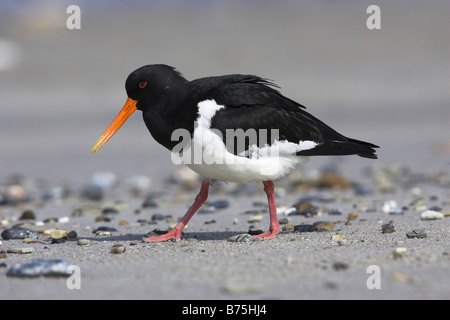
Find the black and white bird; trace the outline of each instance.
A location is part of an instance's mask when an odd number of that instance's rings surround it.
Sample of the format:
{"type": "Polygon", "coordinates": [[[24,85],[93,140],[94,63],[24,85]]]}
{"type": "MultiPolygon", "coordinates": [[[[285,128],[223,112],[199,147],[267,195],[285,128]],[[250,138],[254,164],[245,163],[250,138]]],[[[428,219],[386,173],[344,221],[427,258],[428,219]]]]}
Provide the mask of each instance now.
{"type": "Polygon", "coordinates": [[[142,111],[145,124],[156,141],[168,149],[172,151],[172,160],[182,162],[203,177],[201,189],[192,206],[175,228],[163,235],[147,238],[147,242],[179,239],[186,224],[207,199],[210,184],[217,180],[245,183],[258,181],[263,182],[264,190],[267,195],[270,214],[270,226],[268,231],[254,237],[271,239],[279,232],[273,181],[285,176],[310,156],[326,155],[357,155],[367,158],[376,159],[375,145],[370,143],[346,137],[305,111],[305,107],[281,94],[275,84],[267,79],[252,75],[235,74],[202,78],[190,82],[171,66],[160,64],[144,66],[132,72],[128,77],[125,85],[128,99],[123,108],[92,149],[93,154],[99,150],[115,133],[135,110],[142,111]]]}

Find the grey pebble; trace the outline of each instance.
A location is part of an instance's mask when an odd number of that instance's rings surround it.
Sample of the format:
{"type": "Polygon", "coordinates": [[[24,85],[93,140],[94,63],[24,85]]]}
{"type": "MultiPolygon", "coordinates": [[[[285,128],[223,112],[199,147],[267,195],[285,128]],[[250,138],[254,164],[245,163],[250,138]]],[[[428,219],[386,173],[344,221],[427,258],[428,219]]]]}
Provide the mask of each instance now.
{"type": "Polygon", "coordinates": [[[424,229],[415,229],[408,233],[406,233],[407,238],[427,238],[427,234],[424,229]]]}
{"type": "Polygon", "coordinates": [[[63,276],[67,277],[72,274],[69,270],[70,263],[63,259],[57,259],[53,260],[49,259],[39,259],[23,264],[17,264],[12,267],[7,271],[7,276],[20,277],[27,277],[50,276],[63,276]]]}
{"type": "Polygon", "coordinates": [[[11,248],[7,249],[8,254],[9,253],[24,254],[29,254],[34,252],[34,249],[31,247],[25,247],[21,248],[11,248]]]}
{"type": "Polygon", "coordinates": [[[383,234],[387,233],[391,233],[395,232],[394,225],[390,223],[388,223],[383,225],[382,226],[382,232],[383,234]]]}
{"type": "Polygon", "coordinates": [[[96,228],[93,232],[93,233],[104,232],[117,232],[117,229],[116,229],[112,227],[104,226],[100,226],[96,228]]]}
{"type": "Polygon", "coordinates": [[[3,231],[1,235],[4,240],[19,239],[23,239],[27,238],[36,239],[38,238],[38,232],[26,229],[17,229],[11,228],[13,229],[7,229],[3,231]]]}
{"type": "Polygon", "coordinates": [[[77,242],[78,245],[87,245],[91,242],[87,239],[79,239],[77,242]]]}
{"type": "Polygon", "coordinates": [[[318,228],[315,226],[307,224],[304,224],[300,225],[295,225],[294,227],[294,231],[297,232],[313,232],[318,231],[318,228]]]}
{"type": "Polygon", "coordinates": [[[232,236],[227,239],[228,242],[248,242],[253,240],[252,236],[250,234],[246,233],[245,234],[241,234],[232,236]]]}
{"type": "Polygon", "coordinates": [[[221,209],[226,208],[228,207],[230,203],[229,200],[225,199],[220,199],[222,200],[216,200],[208,202],[208,205],[216,208],[217,209],[221,209]]]}

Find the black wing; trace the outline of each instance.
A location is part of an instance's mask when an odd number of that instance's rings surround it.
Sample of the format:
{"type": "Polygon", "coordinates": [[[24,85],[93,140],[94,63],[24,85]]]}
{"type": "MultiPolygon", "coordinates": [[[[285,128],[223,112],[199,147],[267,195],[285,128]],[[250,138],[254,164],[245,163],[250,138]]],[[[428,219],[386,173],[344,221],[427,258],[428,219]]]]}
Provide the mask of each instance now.
{"type": "MultiPolygon", "coordinates": [[[[226,108],[219,110],[212,119],[211,128],[219,130],[226,145],[227,129],[247,131],[249,129],[255,129],[258,134],[260,129],[266,129],[269,135],[262,141],[258,138],[258,146],[262,147],[266,143],[271,143],[275,140],[285,140],[295,143],[302,141],[313,141],[319,145],[311,149],[301,151],[296,154],[309,156],[318,155],[348,155],[355,154],[368,158],[376,158],[375,150],[378,146],[370,143],[345,137],[304,110],[304,106],[284,96],[277,90],[277,86],[268,80],[259,77],[246,75],[231,75],[229,76],[208,78],[210,84],[202,83],[210,86],[210,90],[202,90],[204,94],[203,99],[214,99],[217,104],[226,106],[226,108]],[[274,130],[278,130],[278,136],[271,135],[274,130]]],[[[228,150],[237,155],[244,150],[237,149],[235,144],[234,150],[228,150]]],[[[249,143],[245,143],[246,151],[249,143]]]]}

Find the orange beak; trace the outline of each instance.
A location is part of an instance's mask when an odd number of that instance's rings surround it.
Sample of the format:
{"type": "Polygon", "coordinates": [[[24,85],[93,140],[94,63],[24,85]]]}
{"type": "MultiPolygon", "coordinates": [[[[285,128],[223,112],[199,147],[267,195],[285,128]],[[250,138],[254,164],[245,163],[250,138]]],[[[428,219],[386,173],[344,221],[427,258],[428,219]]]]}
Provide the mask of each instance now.
{"type": "Polygon", "coordinates": [[[137,110],[136,103],[137,105],[137,101],[130,98],[128,98],[124,106],[114,120],[102,135],[92,149],[92,153],[94,153],[101,149],[106,143],[120,128],[126,120],[130,117],[133,112],[137,110]]]}

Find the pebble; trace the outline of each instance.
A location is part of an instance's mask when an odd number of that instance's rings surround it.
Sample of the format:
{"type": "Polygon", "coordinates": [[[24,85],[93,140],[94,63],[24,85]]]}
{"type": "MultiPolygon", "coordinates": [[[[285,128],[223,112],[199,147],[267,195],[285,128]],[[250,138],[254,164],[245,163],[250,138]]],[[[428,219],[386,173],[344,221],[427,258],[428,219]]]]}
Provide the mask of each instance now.
{"type": "Polygon", "coordinates": [[[332,208],[334,209],[330,209],[328,213],[330,215],[340,215],[343,213],[338,209],[332,208]]]}
{"type": "Polygon", "coordinates": [[[91,242],[87,239],[79,239],[77,242],[78,245],[87,245],[91,242]]]}
{"type": "Polygon", "coordinates": [[[143,208],[154,208],[158,207],[158,203],[155,201],[154,196],[155,195],[148,195],[144,200],[144,201],[141,206],[143,208]]]}
{"type": "Polygon", "coordinates": [[[423,212],[422,212],[420,216],[421,220],[435,220],[444,218],[444,214],[443,214],[440,212],[431,210],[427,210],[423,212]]]}
{"type": "Polygon", "coordinates": [[[27,277],[50,276],[54,277],[59,276],[63,276],[67,277],[73,274],[70,270],[70,264],[67,260],[61,259],[38,259],[27,263],[17,264],[10,268],[7,273],[7,276],[18,277],[27,277]]]}
{"type": "Polygon", "coordinates": [[[387,233],[391,233],[395,232],[394,225],[390,223],[388,223],[383,225],[382,226],[382,232],[383,234],[387,233]]]}
{"type": "Polygon", "coordinates": [[[217,208],[213,206],[208,206],[210,205],[200,208],[197,212],[200,214],[202,214],[215,213],[217,210],[217,208]]]}
{"type": "Polygon", "coordinates": [[[334,223],[330,222],[317,222],[313,224],[317,229],[317,231],[334,231],[335,226],[334,223]]]}
{"type": "Polygon", "coordinates": [[[94,229],[93,233],[102,232],[117,232],[117,229],[116,229],[112,227],[104,226],[100,226],[95,229],[94,229]]]}
{"type": "Polygon", "coordinates": [[[414,200],[410,203],[409,208],[410,210],[414,210],[419,211],[426,210],[426,207],[425,202],[423,198],[419,198],[414,200]]]}
{"type": "Polygon", "coordinates": [[[68,236],[67,234],[68,239],[73,240],[77,239],[78,236],[76,231],[72,231],[68,232],[68,236]]]}
{"type": "Polygon", "coordinates": [[[142,175],[134,175],[127,180],[127,185],[128,183],[131,192],[135,197],[139,196],[149,189],[151,185],[151,180],[148,176],[142,175]]]}
{"type": "Polygon", "coordinates": [[[263,287],[260,285],[251,283],[247,284],[244,284],[241,283],[237,284],[229,284],[225,285],[222,289],[223,292],[227,294],[252,294],[259,293],[263,291],[263,287]]]}
{"type": "Polygon", "coordinates": [[[52,244],[58,244],[65,243],[66,239],[67,238],[52,238],[51,243],[52,244]]]}
{"type": "Polygon", "coordinates": [[[334,241],[341,240],[345,239],[345,235],[341,234],[335,234],[337,235],[333,235],[331,239],[334,241]]]}
{"type": "Polygon", "coordinates": [[[152,221],[160,221],[165,219],[166,218],[163,214],[159,213],[156,213],[152,215],[151,218],[152,221]]]}
{"type": "Polygon", "coordinates": [[[59,239],[68,237],[68,231],[62,230],[52,230],[50,234],[50,237],[53,239],[59,239]]]}
{"type": "Polygon", "coordinates": [[[403,209],[398,207],[399,208],[393,208],[389,210],[389,214],[392,215],[402,215],[404,214],[404,210],[403,209]]]}
{"type": "Polygon", "coordinates": [[[294,227],[294,231],[297,232],[314,232],[318,231],[318,228],[316,226],[307,224],[304,224],[300,225],[295,225],[294,227]]]}
{"type": "Polygon", "coordinates": [[[398,247],[394,249],[392,253],[395,260],[396,259],[403,258],[407,251],[407,248],[402,247],[398,247]]]}
{"type": "Polygon", "coordinates": [[[425,229],[415,229],[410,232],[406,233],[407,238],[427,238],[427,232],[426,234],[425,229]]]}
{"type": "Polygon", "coordinates": [[[289,219],[288,217],[284,217],[282,218],[278,220],[280,221],[278,221],[280,225],[284,225],[289,223],[289,219]]]}
{"type": "Polygon", "coordinates": [[[111,253],[116,254],[121,254],[125,252],[126,251],[126,247],[120,244],[116,244],[111,247],[111,253]]]}
{"type": "Polygon", "coordinates": [[[263,219],[263,215],[259,214],[255,215],[254,215],[250,217],[247,221],[249,223],[259,222],[263,219]]]}
{"type": "Polygon", "coordinates": [[[3,231],[1,235],[4,240],[19,239],[23,239],[27,238],[36,239],[38,238],[38,232],[29,230],[27,229],[16,229],[12,228],[14,229],[7,229],[3,231]]]}
{"type": "Polygon", "coordinates": [[[8,254],[9,253],[24,254],[29,254],[34,252],[34,248],[30,247],[26,247],[22,248],[11,248],[7,249],[8,254]]]}
{"type": "Polygon", "coordinates": [[[295,229],[295,225],[293,224],[285,224],[287,225],[283,225],[282,230],[282,231],[289,232],[293,232],[295,229]]]}
{"type": "Polygon", "coordinates": [[[264,230],[260,228],[255,228],[257,229],[252,228],[248,230],[248,234],[249,234],[253,236],[254,235],[258,235],[264,233],[264,230]]]}
{"type": "Polygon", "coordinates": [[[19,218],[19,220],[32,220],[36,219],[36,217],[33,210],[25,210],[25,212],[24,210],[19,218]]]}
{"type": "Polygon", "coordinates": [[[248,242],[253,240],[252,236],[250,234],[246,233],[245,234],[241,234],[232,236],[227,239],[228,242],[248,242]]]}
{"type": "Polygon", "coordinates": [[[384,213],[388,213],[393,209],[397,208],[397,204],[395,200],[387,200],[389,201],[385,201],[383,205],[382,210],[384,213]]]}
{"type": "Polygon", "coordinates": [[[350,267],[349,266],[347,263],[341,262],[334,262],[332,266],[333,270],[337,271],[341,271],[346,270],[350,267]]]}
{"type": "Polygon", "coordinates": [[[351,212],[353,213],[349,213],[347,217],[348,220],[354,220],[358,218],[358,214],[351,212]]]}
{"type": "Polygon", "coordinates": [[[230,203],[230,201],[226,199],[219,199],[221,200],[216,200],[208,202],[208,205],[216,208],[217,209],[223,209],[228,207],[230,203]]]}

